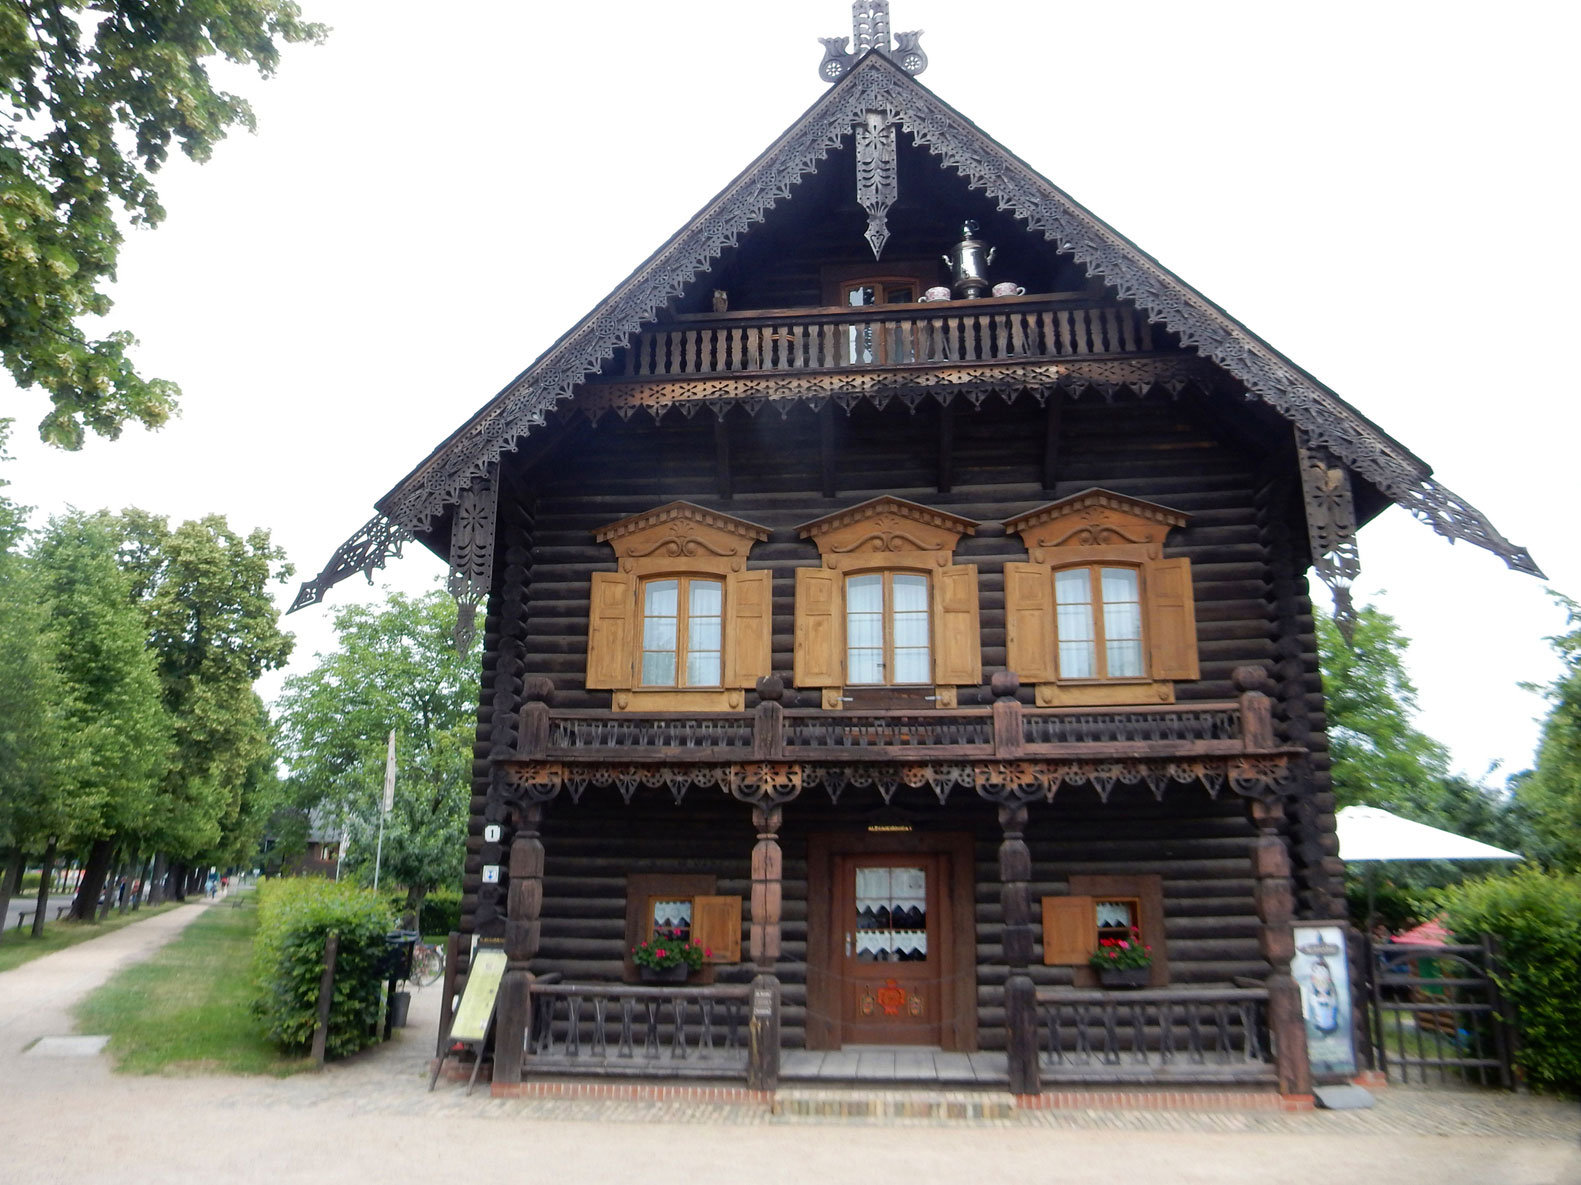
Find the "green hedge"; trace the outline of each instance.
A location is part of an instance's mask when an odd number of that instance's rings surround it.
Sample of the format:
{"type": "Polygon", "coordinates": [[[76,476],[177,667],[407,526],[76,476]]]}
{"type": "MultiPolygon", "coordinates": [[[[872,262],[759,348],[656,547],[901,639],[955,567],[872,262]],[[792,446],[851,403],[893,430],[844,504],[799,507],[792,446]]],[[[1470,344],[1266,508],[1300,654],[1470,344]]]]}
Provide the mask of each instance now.
{"type": "Polygon", "coordinates": [[[427,936],[447,935],[460,929],[461,893],[457,890],[435,890],[425,896],[421,907],[419,928],[422,935],[427,936]]]}
{"type": "Polygon", "coordinates": [[[327,935],[333,930],[339,936],[332,1002],[326,1048],[329,1058],[344,1057],[374,1042],[383,989],[379,973],[387,948],[385,937],[394,922],[387,903],[373,892],[319,878],[293,878],[264,882],[258,890],[259,928],[254,943],[254,968],[259,994],[255,1009],[264,1020],[269,1037],[287,1051],[306,1051],[312,1044],[327,935]]]}
{"type": "Polygon", "coordinates": [[[1532,1087],[1581,1094],[1581,875],[1542,872],[1534,867],[1523,866],[1513,873],[1469,882],[1442,891],[1440,899],[1448,915],[1449,927],[1461,941],[1474,942],[1483,933],[1495,935],[1502,944],[1503,971],[1497,981],[1516,1011],[1521,1047],[1517,1062],[1532,1087]]]}

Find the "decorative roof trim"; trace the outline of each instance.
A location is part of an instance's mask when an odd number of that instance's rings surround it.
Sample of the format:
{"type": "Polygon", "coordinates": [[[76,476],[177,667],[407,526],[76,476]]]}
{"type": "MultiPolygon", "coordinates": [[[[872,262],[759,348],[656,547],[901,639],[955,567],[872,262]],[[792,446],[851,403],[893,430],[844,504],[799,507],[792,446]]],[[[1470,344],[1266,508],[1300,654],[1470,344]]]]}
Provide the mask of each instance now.
{"type": "Polygon", "coordinates": [[[974,535],[978,525],[976,521],[889,495],[882,495],[803,524],[797,528],[798,537],[815,539],[839,528],[871,519],[886,513],[908,520],[959,534],[974,535]]]}
{"type": "Polygon", "coordinates": [[[377,504],[383,515],[419,534],[521,437],[544,423],[549,408],[565,398],[728,247],[779,202],[873,111],[892,119],[957,173],[1129,299],[1247,386],[1251,396],[1264,401],[1391,499],[1446,537],[1464,539],[1500,555],[1513,569],[1543,575],[1526,550],[1506,540],[1477,509],[1432,479],[1428,467],[1327,389],[1026,165],[882,55],[867,54],[760,157],[600,304],[377,504]]]}
{"type": "Polygon", "coordinates": [[[1005,520],[1004,524],[1007,534],[1018,534],[1048,522],[1074,514],[1091,507],[1110,509],[1170,527],[1185,527],[1189,521],[1189,515],[1166,507],[1101,488],[1094,487],[1005,520]]]}
{"type": "Polygon", "coordinates": [[[606,542],[676,520],[692,521],[732,534],[760,542],[768,540],[771,532],[768,528],[684,501],[675,501],[660,507],[628,517],[598,529],[593,533],[598,542],[606,542]]]}

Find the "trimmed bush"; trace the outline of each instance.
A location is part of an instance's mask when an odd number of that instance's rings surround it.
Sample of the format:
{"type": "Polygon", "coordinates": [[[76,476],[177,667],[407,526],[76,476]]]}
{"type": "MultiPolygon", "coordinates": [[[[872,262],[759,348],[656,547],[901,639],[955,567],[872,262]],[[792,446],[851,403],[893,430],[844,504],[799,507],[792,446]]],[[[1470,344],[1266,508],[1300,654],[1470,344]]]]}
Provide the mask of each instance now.
{"type": "Polygon", "coordinates": [[[1533,866],[1523,866],[1512,874],[1471,881],[1442,891],[1440,899],[1448,915],[1448,925],[1459,941],[1474,942],[1486,932],[1501,941],[1503,966],[1497,982],[1516,1011],[1521,1047],[1517,1062],[1532,1087],[1581,1094],[1581,875],[1542,872],[1533,866]]]}
{"type": "Polygon", "coordinates": [[[446,935],[460,929],[461,893],[457,890],[435,890],[425,896],[421,907],[419,929],[424,936],[446,935]]]}
{"type": "Polygon", "coordinates": [[[330,1058],[346,1057],[373,1042],[383,991],[380,976],[393,919],[387,901],[369,891],[319,878],[291,878],[261,883],[258,893],[259,927],[254,943],[254,971],[259,993],[255,1009],[263,1019],[270,1039],[286,1050],[295,1052],[310,1049],[317,1016],[318,995],[328,934],[333,931],[339,936],[326,1050],[330,1058]]]}

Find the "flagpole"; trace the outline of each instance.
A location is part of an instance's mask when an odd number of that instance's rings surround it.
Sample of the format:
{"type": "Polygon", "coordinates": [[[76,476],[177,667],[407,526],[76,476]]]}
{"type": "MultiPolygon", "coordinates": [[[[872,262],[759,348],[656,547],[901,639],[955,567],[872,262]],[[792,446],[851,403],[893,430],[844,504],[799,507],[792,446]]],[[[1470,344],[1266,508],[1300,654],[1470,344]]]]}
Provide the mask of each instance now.
{"type": "Polygon", "coordinates": [[[385,774],[379,821],[373,889],[377,892],[382,858],[382,842],[386,816],[393,806],[395,782],[395,761],[396,751],[395,730],[389,732],[385,774]]]}

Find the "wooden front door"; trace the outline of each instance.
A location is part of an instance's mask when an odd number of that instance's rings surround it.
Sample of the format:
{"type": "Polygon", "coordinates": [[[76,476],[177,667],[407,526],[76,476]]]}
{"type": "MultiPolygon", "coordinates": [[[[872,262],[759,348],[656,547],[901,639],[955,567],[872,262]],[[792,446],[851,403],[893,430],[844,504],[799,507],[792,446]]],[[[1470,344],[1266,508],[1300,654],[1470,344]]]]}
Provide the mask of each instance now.
{"type": "Polygon", "coordinates": [[[947,857],[939,853],[917,852],[842,853],[836,858],[833,913],[842,1042],[869,1044],[940,1044],[950,955],[949,895],[946,881],[947,857]]]}

